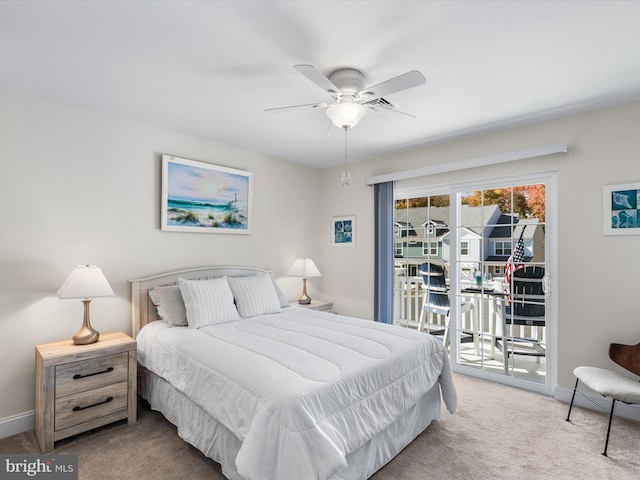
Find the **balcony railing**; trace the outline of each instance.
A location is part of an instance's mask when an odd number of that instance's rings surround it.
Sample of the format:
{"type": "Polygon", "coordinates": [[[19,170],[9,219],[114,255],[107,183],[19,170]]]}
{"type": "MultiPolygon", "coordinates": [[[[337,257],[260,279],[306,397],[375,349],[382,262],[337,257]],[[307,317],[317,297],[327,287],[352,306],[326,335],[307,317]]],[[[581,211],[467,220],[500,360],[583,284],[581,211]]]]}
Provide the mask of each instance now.
{"type": "Polygon", "coordinates": [[[423,299],[422,277],[408,277],[396,275],[394,281],[394,323],[406,327],[418,328],[423,299]]]}
{"type": "MultiPolygon", "coordinates": [[[[503,341],[503,318],[506,299],[499,295],[487,295],[480,291],[459,294],[459,301],[473,304],[472,308],[462,315],[459,324],[459,337],[450,332],[451,338],[464,338],[474,343],[461,345],[460,350],[461,354],[460,363],[472,365],[493,361],[497,363],[496,372],[504,369],[501,346],[503,341]]],[[[422,276],[405,276],[397,274],[394,279],[394,324],[433,333],[446,327],[447,316],[424,312],[424,324],[420,323],[425,291],[422,276]]],[[[508,336],[531,338],[544,344],[546,340],[546,327],[516,326],[508,325],[508,336]]],[[[516,355],[512,367],[515,371],[519,368],[527,376],[544,377],[544,365],[540,368],[540,359],[523,359],[520,355],[516,355]],[[526,363],[537,362],[533,367],[527,366],[526,363]]]]}

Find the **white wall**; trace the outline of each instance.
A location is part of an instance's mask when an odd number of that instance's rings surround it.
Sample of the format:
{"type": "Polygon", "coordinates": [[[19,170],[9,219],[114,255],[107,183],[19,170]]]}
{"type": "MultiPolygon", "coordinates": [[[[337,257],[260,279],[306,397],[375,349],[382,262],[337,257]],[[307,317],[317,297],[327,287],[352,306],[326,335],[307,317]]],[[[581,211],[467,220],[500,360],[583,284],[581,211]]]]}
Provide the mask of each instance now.
{"type": "MultiPolygon", "coordinates": [[[[6,91],[0,90],[0,140],[1,150],[0,200],[3,204],[0,249],[0,420],[29,411],[34,407],[34,344],[70,338],[81,326],[83,304],[78,300],[59,300],[55,293],[76,264],[90,263],[100,265],[117,296],[92,300],[91,308],[92,324],[101,332],[120,330],[130,334],[130,291],[127,279],[189,266],[235,264],[270,268],[276,278],[284,275],[297,256],[315,257],[322,271],[317,206],[320,198],[319,171],[208,141],[6,91]],[[163,232],[159,228],[161,154],[165,153],[254,172],[253,234],[243,235],[163,232]]],[[[301,286],[300,279],[284,277],[278,280],[290,299],[298,298],[301,286]]],[[[309,294],[314,297],[322,284],[322,278],[309,279],[309,294]]]]}
{"type": "Polygon", "coordinates": [[[373,320],[374,259],[374,203],[373,188],[365,185],[364,178],[367,167],[362,161],[348,166],[353,182],[349,189],[344,189],[340,183],[340,177],[345,167],[324,170],[322,174],[321,193],[321,213],[317,218],[321,228],[320,242],[322,251],[323,295],[333,302],[336,313],[373,320]],[[332,247],[332,217],[355,215],[355,245],[348,247],[332,247]]]}
{"type": "MultiPolygon", "coordinates": [[[[640,122],[640,103],[482,136],[420,148],[401,154],[348,165],[355,183],[346,191],[339,184],[342,167],[319,171],[181,134],[0,90],[0,144],[3,148],[0,199],[4,205],[0,241],[0,420],[31,410],[34,404],[34,344],[72,337],[81,324],[82,302],[58,299],[55,293],[75,264],[93,263],[101,266],[117,295],[92,301],[92,322],[99,331],[130,330],[130,305],[129,278],[183,267],[210,264],[238,264],[270,268],[281,277],[296,257],[307,256],[315,259],[324,276],[308,280],[311,297],[332,300],[338,313],[373,318],[374,247],[373,188],[364,185],[364,177],[444,162],[459,160],[567,139],[571,153],[419,179],[415,185],[436,184],[550,170],[558,170],[559,385],[573,386],[572,369],[581,364],[609,366],[606,350],[611,341],[640,342],[640,325],[637,308],[640,236],[606,237],[602,235],[602,185],[640,180],[636,129],[640,122]],[[160,155],[165,153],[254,172],[255,223],[252,236],[163,232],[159,230],[160,155]],[[356,246],[331,247],[331,216],[356,215],[356,246]]],[[[282,277],[279,282],[292,300],[299,295],[300,279],[282,277]]]]}
{"type": "Polygon", "coordinates": [[[558,193],[558,382],[560,386],[573,387],[573,368],[583,364],[611,367],[607,352],[609,342],[640,343],[640,318],[636,300],[640,294],[638,275],[640,271],[640,236],[603,236],[602,231],[602,187],[606,184],[640,182],[640,164],[638,157],[637,127],[640,123],[640,104],[633,104],[487,135],[418,148],[407,153],[349,165],[355,184],[349,192],[333,193],[342,168],[322,171],[322,237],[330,238],[330,216],[341,214],[356,214],[359,244],[348,251],[333,250],[327,240],[322,244],[324,294],[334,300],[339,313],[373,318],[373,265],[374,259],[373,188],[364,186],[365,177],[416,168],[437,163],[461,160],[564,140],[569,142],[570,153],[450,173],[403,182],[403,187],[433,185],[463,181],[553,170],[557,171],[558,193]]]}

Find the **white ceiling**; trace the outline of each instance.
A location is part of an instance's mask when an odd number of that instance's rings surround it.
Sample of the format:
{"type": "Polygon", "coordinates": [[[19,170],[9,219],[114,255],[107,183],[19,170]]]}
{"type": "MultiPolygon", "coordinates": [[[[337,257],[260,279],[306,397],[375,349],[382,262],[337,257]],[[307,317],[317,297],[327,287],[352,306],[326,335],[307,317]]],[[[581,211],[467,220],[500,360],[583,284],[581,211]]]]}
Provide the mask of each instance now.
{"type": "Polygon", "coordinates": [[[0,86],[220,142],[319,168],[334,166],[344,162],[344,131],[331,125],[324,111],[311,109],[264,113],[265,108],[327,101],[329,96],[292,68],[296,64],[313,64],[326,75],[343,66],[362,70],[366,87],[415,69],[425,74],[427,84],[388,96],[416,118],[384,110],[365,117],[349,134],[349,161],[358,161],[425,144],[640,100],[640,2],[634,1],[220,1],[0,1],[0,86]]]}

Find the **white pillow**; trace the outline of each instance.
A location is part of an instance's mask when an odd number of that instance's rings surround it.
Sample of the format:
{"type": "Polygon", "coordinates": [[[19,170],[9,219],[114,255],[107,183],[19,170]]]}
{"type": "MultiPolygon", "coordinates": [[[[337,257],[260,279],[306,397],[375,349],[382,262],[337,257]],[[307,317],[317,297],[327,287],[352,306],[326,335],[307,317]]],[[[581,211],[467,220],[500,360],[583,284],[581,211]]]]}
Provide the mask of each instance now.
{"type": "Polygon", "coordinates": [[[278,285],[272,277],[273,283],[273,285],[276,291],[280,305],[282,308],[289,307],[290,305],[284,294],[278,285]]]}
{"type": "Polygon", "coordinates": [[[270,273],[265,273],[254,276],[236,277],[229,277],[228,281],[236,301],[236,306],[241,317],[245,318],[263,314],[276,313],[281,311],[281,304],[279,299],[272,279],[270,273]]]}
{"type": "Polygon", "coordinates": [[[179,277],[179,285],[185,305],[188,324],[190,328],[200,328],[206,326],[229,322],[240,319],[234,303],[234,299],[226,277],[204,280],[187,280],[179,277]]]}
{"type": "Polygon", "coordinates": [[[188,325],[185,307],[179,286],[170,286],[166,287],[155,287],[148,291],[149,296],[156,307],[158,318],[165,321],[172,326],[184,326],[188,325]]]}

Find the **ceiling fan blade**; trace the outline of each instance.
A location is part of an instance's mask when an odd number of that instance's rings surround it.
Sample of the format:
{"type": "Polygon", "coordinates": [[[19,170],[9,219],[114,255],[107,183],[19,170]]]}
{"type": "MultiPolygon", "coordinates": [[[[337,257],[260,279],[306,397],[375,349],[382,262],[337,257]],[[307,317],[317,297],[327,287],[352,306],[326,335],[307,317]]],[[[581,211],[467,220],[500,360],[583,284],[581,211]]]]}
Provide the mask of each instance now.
{"type": "Polygon", "coordinates": [[[368,101],[415,87],[426,83],[425,77],[417,70],[411,71],[375,85],[367,88],[360,92],[360,97],[368,101]]]}
{"type": "Polygon", "coordinates": [[[412,114],[389,107],[384,106],[377,104],[379,105],[375,105],[374,109],[380,108],[381,109],[392,112],[396,113],[401,114],[415,118],[416,118],[416,116],[412,114]]]}
{"type": "Polygon", "coordinates": [[[289,109],[308,108],[308,107],[315,108],[324,108],[328,106],[328,104],[324,103],[314,103],[310,104],[304,104],[288,106],[268,108],[264,109],[265,112],[272,111],[276,111],[289,109]]]}
{"type": "Polygon", "coordinates": [[[294,65],[295,69],[319,87],[334,97],[340,92],[339,88],[335,85],[313,65],[302,64],[300,65],[294,65]]]}

